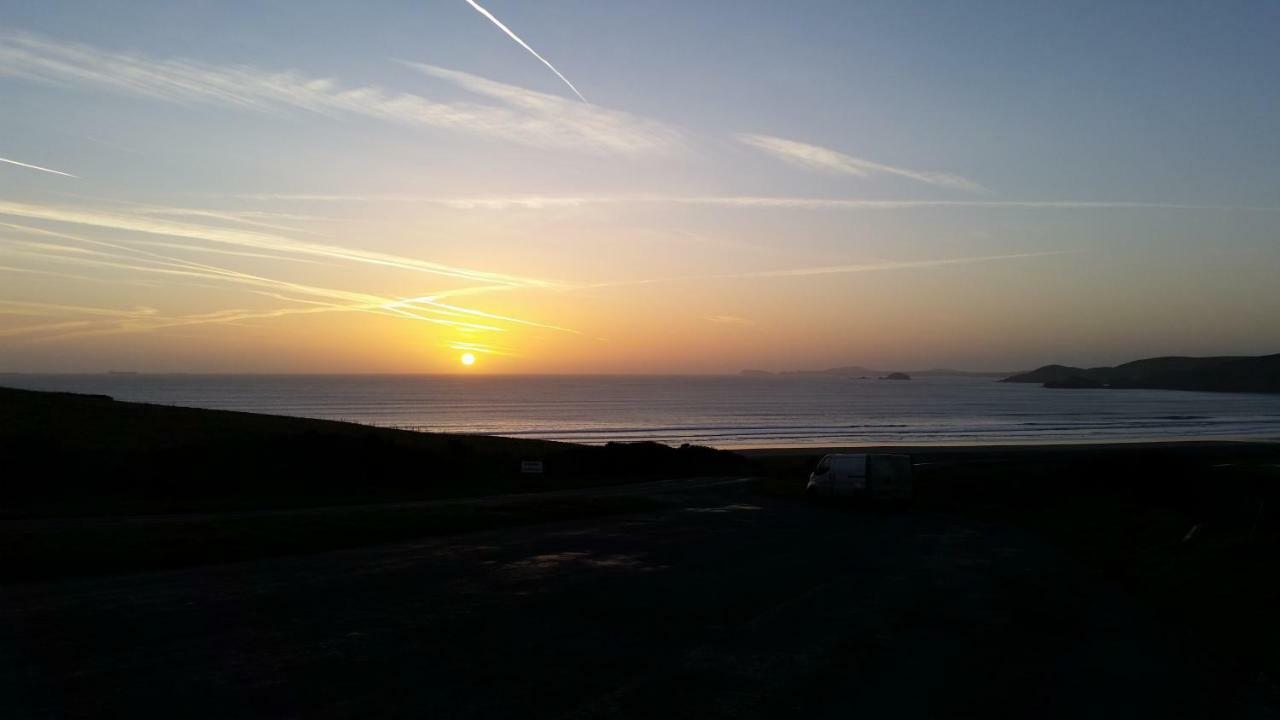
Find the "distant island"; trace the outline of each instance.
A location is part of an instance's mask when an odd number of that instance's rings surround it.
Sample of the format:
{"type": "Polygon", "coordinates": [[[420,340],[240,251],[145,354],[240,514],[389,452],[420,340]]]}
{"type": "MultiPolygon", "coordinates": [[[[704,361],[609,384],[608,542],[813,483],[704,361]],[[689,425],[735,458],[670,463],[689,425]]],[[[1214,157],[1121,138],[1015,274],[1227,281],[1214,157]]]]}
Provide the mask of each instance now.
{"type": "Polygon", "coordinates": [[[859,378],[906,379],[913,377],[942,376],[980,377],[1002,378],[1011,375],[1008,371],[987,372],[979,371],[968,371],[940,368],[921,370],[913,370],[908,372],[880,370],[857,366],[843,366],[826,369],[772,372],[759,369],[745,369],[740,371],[739,375],[751,377],[810,375],[823,375],[859,378]],[[892,377],[894,375],[904,375],[904,378],[892,377]]]}
{"type": "Polygon", "coordinates": [[[1280,353],[1257,357],[1228,356],[1220,357],[1163,357],[1138,360],[1113,367],[1080,368],[1054,364],[1005,378],[1000,382],[1021,383],[1039,383],[1048,388],[1073,389],[1103,388],[1120,389],[1161,389],[1226,392],[1280,393],[1280,353]]]}
{"type": "Polygon", "coordinates": [[[893,372],[878,379],[884,380],[907,381],[911,380],[911,376],[909,374],[901,372],[893,372]]]}

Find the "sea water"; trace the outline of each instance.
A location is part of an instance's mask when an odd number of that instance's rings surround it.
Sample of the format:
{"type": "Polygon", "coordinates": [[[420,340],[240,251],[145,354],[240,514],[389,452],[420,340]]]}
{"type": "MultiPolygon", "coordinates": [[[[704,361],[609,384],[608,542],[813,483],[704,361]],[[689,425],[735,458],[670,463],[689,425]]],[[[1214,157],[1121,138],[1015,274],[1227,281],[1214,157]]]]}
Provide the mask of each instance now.
{"type": "Polygon", "coordinates": [[[897,381],[820,376],[519,376],[441,375],[18,375],[0,376],[0,386],[109,395],[119,400],[330,419],[426,431],[492,434],[594,443],[649,440],[730,448],[813,445],[1026,443],[1193,439],[1280,439],[1280,395],[1210,393],[1160,390],[1046,389],[1037,385],[1000,383],[991,378],[936,376],[897,381]]]}

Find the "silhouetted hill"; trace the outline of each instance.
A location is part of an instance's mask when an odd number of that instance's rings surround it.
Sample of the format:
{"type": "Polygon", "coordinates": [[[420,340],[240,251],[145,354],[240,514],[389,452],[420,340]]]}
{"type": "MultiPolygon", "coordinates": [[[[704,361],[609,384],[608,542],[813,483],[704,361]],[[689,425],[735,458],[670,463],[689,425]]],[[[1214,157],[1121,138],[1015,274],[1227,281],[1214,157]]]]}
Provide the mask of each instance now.
{"type": "Polygon", "coordinates": [[[1232,356],[1199,358],[1178,356],[1143,359],[1116,366],[1085,369],[1060,365],[1048,365],[1033,371],[1005,378],[1002,382],[1041,383],[1048,387],[1098,387],[1140,389],[1169,389],[1226,392],[1280,392],[1280,354],[1255,357],[1232,356]]]}
{"type": "Polygon", "coordinates": [[[1090,377],[1079,375],[1074,375],[1062,380],[1057,380],[1046,382],[1043,386],[1047,388],[1068,389],[1096,389],[1108,387],[1101,381],[1090,377]]]}
{"type": "Polygon", "coordinates": [[[1050,364],[1028,372],[1016,374],[1005,378],[999,382],[1014,383],[1038,383],[1061,382],[1077,377],[1087,376],[1090,371],[1081,368],[1056,364],[1050,364]]]}
{"type": "Polygon", "coordinates": [[[548,489],[672,477],[736,473],[745,461],[739,455],[696,446],[671,447],[654,443],[612,443],[604,447],[500,437],[409,432],[330,421],[114,401],[106,396],[40,392],[0,388],[0,458],[4,458],[4,482],[0,484],[0,509],[26,505],[58,506],[81,505],[98,511],[110,504],[187,507],[224,503],[231,506],[297,506],[412,498],[417,499],[548,489]],[[522,460],[543,460],[544,475],[521,475],[522,460]]]}

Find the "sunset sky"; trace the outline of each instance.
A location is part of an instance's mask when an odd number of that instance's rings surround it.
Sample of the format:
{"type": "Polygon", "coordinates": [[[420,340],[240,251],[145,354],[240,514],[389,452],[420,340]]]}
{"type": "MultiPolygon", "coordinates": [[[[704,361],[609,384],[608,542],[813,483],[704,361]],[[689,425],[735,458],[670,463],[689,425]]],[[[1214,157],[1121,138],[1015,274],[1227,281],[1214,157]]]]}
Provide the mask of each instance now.
{"type": "Polygon", "coordinates": [[[0,371],[705,373],[828,367],[1019,369],[1055,362],[1096,366],[1162,354],[1264,354],[1280,350],[1280,3],[1158,3],[662,2],[469,0],[71,3],[0,2],[0,371]]]}

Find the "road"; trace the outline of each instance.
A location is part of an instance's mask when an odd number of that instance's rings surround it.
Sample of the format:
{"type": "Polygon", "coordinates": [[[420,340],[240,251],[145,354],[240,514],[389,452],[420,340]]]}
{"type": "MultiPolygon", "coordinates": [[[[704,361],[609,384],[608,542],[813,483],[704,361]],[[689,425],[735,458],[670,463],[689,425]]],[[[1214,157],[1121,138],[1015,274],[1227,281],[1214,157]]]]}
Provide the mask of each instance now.
{"type": "Polygon", "coordinates": [[[755,495],[742,483],[692,489],[667,510],[336,552],[162,572],[0,587],[0,701],[7,717],[372,717],[490,718],[1019,717],[1260,716],[1268,710],[1253,695],[1220,683],[1222,672],[1137,607],[1133,600],[1027,532],[947,514],[820,507],[755,495]]]}

